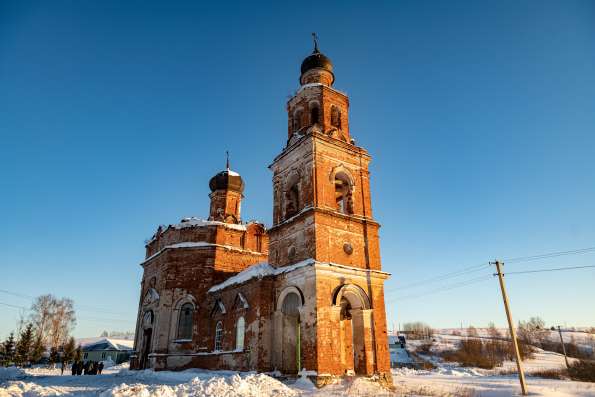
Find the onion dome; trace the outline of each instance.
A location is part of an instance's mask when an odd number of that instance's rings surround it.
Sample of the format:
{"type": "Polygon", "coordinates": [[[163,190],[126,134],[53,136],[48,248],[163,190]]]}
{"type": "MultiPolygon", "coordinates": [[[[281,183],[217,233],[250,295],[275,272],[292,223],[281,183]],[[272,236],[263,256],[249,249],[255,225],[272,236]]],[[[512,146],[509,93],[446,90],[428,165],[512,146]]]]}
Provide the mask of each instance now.
{"type": "Polygon", "coordinates": [[[326,70],[332,73],[333,71],[333,65],[330,59],[319,51],[317,45],[316,45],[313,53],[304,59],[301,65],[301,74],[303,74],[310,70],[318,68],[326,70]]]}
{"type": "Polygon", "coordinates": [[[334,83],[333,65],[330,59],[319,51],[317,37],[315,33],[313,33],[314,49],[312,53],[304,59],[301,65],[301,75],[299,80],[301,85],[316,83],[330,86],[334,83]]]}
{"type": "Polygon", "coordinates": [[[220,172],[211,178],[209,182],[209,186],[212,192],[219,190],[229,190],[236,191],[242,193],[244,189],[244,183],[239,173],[230,170],[229,161],[229,153],[230,152],[226,151],[226,169],[220,172]]]}
{"type": "Polygon", "coordinates": [[[218,173],[209,180],[209,186],[211,191],[220,190],[229,190],[236,191],[242,193],[244,189],[244,182],[239,174],[233,171],[227,169],[218,173]]]}

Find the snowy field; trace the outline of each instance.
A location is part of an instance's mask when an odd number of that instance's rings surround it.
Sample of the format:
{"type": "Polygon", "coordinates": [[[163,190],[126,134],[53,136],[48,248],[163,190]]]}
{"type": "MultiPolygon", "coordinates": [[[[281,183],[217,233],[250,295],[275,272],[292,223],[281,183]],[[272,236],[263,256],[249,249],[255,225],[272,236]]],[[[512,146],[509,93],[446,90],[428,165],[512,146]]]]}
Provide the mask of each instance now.
{"type": "MultiPolygon", "coordinates": [[[[11,396],[100,396],[183,397],[188,396],[207,397],[233,397],[237,396],[258,397],[270,396],[285,397],[302,396],[306,397],[347,396],[384,396],[497,397],[519,395],[518,379],[512,375],[494,375],[481,370],[458,367],[444,364],[431,371],[398,369],[393,372],[393,378],[396,389],[392,393],[365,379],[347,380],[317,390],[310,381],[303,379],[293,382],[281,382],[265,374],[243,373],[239,374],[231,371],[214,371],[192,370],[177,372],[130,371],[126,368],[115,368],[104,371],[103,375],[87,376],[60,375],[60,370],[38,368],[23,370],[12,368],[0,370],[0,397],[11,396]]],[[[557,397],[576,396],[580,397],[595,396],[595,384],[579,382],[543,379],[528,376],[528,384],[531,395],[557,397]]]]}
{"type": "Polygon", "coordinates": [[[207,397],[234,397],[238,396],[257,397],[272,396],[283,397],[304,396],[308,397],[323,396],[372,396],[392,395],[375,383],[364,379],[358,379],[354,381],[344,381],[319,390],[307,379],[284,383],[265,374],[243,373],[224,371],[189,370],[178,372],[163,371],[155,372],[150,370],[140,371],[131,371],[126,368],[115,367],[104,371],[102,375],[73,376],[64,374],[62,377],[59,370],[36,368],[23,370],[14,368],[0,368],[0,397],[12,396],[86,396],[90,395],[106,397],[116,396],[167,397],[203,396],[207,397]]]}

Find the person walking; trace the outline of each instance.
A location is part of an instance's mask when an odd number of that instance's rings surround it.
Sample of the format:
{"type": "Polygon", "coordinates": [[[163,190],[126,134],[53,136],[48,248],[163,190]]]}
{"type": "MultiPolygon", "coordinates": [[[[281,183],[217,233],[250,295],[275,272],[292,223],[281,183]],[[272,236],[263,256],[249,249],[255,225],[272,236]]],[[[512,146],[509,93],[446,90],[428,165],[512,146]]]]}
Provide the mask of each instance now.
{"type": "Polygon", "coordinates": [[[64,373],[65,368],[66,364],[65,360],[63,359],[62,358],[61,365],[61,375],[65,374],[64,373]]]}
{"type": "Polygon", "coordinates": [[[77,375],[77,368],[78,364],[75,360],[75,363],[74,361],[71,367],[71,375],[73,376],[77,375]]]}
{"type": "Polygon", "coordinates": [[[101,374],[104,367],[103,361],[102,361],[100,362],[99,363],[97,369],[98,367],[98,373],[101,374]]]}

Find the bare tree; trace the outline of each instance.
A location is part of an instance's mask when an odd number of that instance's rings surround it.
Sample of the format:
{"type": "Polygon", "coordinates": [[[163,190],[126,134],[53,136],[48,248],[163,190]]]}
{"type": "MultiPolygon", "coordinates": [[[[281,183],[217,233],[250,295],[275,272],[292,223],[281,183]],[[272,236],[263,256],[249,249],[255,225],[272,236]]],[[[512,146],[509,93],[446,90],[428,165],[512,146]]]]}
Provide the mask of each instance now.
{"type": "Polygon", "coordinates": [[[37,297],[31,308],[30,320],[36,331],[36,338],[39,345],[57,348],[65,343],[76,322],[76,318],[72,299],[65,298],[59,299],[50,294],[37,297]]]}
{"type": "Polygon", "coordinates": [[[490,322],[488,326],[488,335],[493,339],[501,339],[502,337],[502,335],[498,329],[496,328],[494,323],[492,322],[490,322]]]}
{"type": "Polygon", "coordinates": [[[55,301],[53,315],[50,322],[50,347],[59,347],[66,343],[69,335],[76,323],[76,319],[75,315],[74,306],[72,299],[67,298],[63,298],[55,301]]]}
{"type": "Polygon", "coordinates": [[[467,329],[467,337],[478,337],[478,332],[476,328],[474,326],[470,325],[467,329]]]}
{"type": "Polygon", "coordinates": [[[48,330],[52,313],[53,302],[57,299],[53,295],[49,294],[45,295],[42,295],[36,298],[31,308],[31,316],[30,320],[36,331],[36,337],[43,346],[47,345],[49,341],[48,330]]]}
{"type": "Polygon", "coordinates": [[[403,331],[408,334],[410,339],[426,339],[430,338],[433,334],[433,329],[429,325],[422,322],[414,322],[410,323],[405,323],[403,327],[403,331]]]}

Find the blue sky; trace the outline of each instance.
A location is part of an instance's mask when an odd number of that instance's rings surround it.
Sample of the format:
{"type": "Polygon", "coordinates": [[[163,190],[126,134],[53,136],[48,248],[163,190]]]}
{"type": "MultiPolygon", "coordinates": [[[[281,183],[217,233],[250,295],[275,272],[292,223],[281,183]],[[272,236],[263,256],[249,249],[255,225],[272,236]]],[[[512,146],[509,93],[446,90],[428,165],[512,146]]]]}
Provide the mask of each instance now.
{"type": "MultiPolygon", "coordinates": [[[[224,150],[231,150],[232,167],[243,175],[246,185],[243,216],[270,225],[272,208],[271,175],[267,167],[286,140],[285,100],[297,89],[300,62],[311,50],[310,31],[318,32],[321,48],[335,63],[336,87],[350,94],[352,136],[374,156],[371,167],[374,216],[380,221],[383,268],[394,275],[387,283],[387,307],[390,325],[419,319],[439,328],[466,325],[506,324],[496,279],[431,294],[441,288],[492,273],[488,268],[458,277],[399,290],[421,280],[477,265],[490,260],[595,246],[595,3],[589,1],[409,2],[181,2],[59,1],[53,2],[3,1],[0,12],[0,286],[0,303],[29,307],[29,296],[50,293],[75,299],[80,316],[75,336],[93,336],[104,330],[134,330],[145,241],[160,223],[174,223],[184,216],[208,216],[208,179],[224,166],[224,150]]],[[[509,276],[508,283],[515,319],[541,315],[548,324],[595,325],[593,268],[575,271],[509,276]]],[[[514,270],[595,264],[595,252],[505,266],[514,270]]],[[[19,310],[0,305],[0,338],[13,328],[19,310]]]]}

